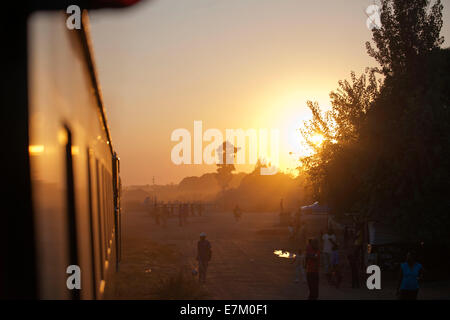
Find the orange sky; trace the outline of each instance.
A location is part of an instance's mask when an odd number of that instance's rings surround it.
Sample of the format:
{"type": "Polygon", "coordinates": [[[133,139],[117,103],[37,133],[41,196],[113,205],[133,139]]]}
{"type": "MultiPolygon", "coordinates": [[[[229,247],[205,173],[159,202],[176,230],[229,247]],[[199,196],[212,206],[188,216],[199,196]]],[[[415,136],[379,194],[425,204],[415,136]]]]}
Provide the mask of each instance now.
{"type": "MultiPolygon", "coordinates": [[[[367,56],[364,42],[372,37],[366,26],[365,8],[374,2],[370,0],[335,1],[263,0],[159,0],[145,2],[125,10],[103,10],[91,13],[92,34],[97,64],[114,145],[121,157],[122,178],[125,185],[151,183],[154,175],[157,184],[178,183],[183,177],[214,171],[214,165],[174,165],[170,158],[171,150],[176,143],[170,140],[171,132],[178,128],[185,128],[193,132],[193,120],[202,120],[204,129],[219,128],[225,136],[225,129],[273,128],[280,130],[280,166],[283,170],[296,167],[295,159],[289,152],[301,152],[295,136],[295,129],[310,116],[305,100],[316,100],[324,107],[329,106],[328,93],[337,87],[337,80],[348,78],[351,70],[361,74],[366,66],[373,66],[374,62],[367,56]]],[[[450,0],[444,0],[444,26],[442,34],[446,37],[445,47],[449,45],[450,31],[446,22],[450,16],[450,0]]],[[[249,171],[254,166],[239,166],[239,170],[249,171]]]]}

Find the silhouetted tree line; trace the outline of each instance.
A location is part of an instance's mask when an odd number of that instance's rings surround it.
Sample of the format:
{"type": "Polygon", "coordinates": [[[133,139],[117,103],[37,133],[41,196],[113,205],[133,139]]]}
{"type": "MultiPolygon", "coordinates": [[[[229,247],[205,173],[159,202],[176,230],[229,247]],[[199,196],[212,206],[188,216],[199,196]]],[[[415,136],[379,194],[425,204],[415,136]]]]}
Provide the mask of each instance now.
{"type": "Polygon", "coordinates": [[[440,48],[444,40],[440,35],[442,24],[442,5],[440,1],[430,2],[426,0],[381,0],[381,28],[372,30],[373,43],[366,42],[367,53],[379,63],[378,68],[367,69],[365,73],[359,76],[352,72],[350,80],[340,81],[338,89],[330,93],[332,109],[324,114],[317,103],[307,102],[314,118],[305,124],[304,137],[315,151],[313,155],[301,159],[303,169],[308,175],[317,199],[327,203],[338,214],[349,212],[358,214],[361,220],[378,219],[391,223],[409,239],[450,244],[449,150],[450,144],[450,50],[440,48]],[[322,134],[326,140],[318,146],[310,139],[315,134],[322,134]]]}

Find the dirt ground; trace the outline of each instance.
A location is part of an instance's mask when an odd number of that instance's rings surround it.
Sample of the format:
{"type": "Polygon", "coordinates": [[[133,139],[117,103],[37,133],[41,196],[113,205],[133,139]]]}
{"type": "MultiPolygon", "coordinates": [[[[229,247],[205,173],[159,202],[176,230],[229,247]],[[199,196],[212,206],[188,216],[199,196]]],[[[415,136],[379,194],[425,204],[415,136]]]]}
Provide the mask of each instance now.
{"type": "MultiPolygon", "coordinates": [[[[289,242],[287,228],[279,226],[278,213],[244,213],[240,221],[236,222],[231,213],[222,213],[210,212],[201,217],[189,217],[188,224],[182,227],[178,226],[178,217],[169,218],[166,226],[157,225],[147,212],[125,212],[123,219],[123,256],[119,271],[106,294],[109,299],[155,299],[154,287],[164,278],[186,269],[191,278],[190,271],[195,268],[196,244],[200,232],[206,232],[213,248],[213,256],[208,269],[207,282],[204,287],[208,293],[208,299],[280,299],[287,300],[306,299],[308,295],[307,285],[303,283],[294,283],[294,267],[289,259],[277,257],[272,251],[279,249],[290,250],[294,249],[294,245],[289,242]]],[[[363,276],[363,289],[352,289],[348,263],[342,254],[343,283],[338,290],[326,282],[325,275],[321,272],[319,299],[395,299],[395,282],[382,279],[382,290],[368,290],[365,285],[366,275],[363,276]]],[[[424,282],[419,293],[419,299],[450,299],[450,283],[424,282]]]]}

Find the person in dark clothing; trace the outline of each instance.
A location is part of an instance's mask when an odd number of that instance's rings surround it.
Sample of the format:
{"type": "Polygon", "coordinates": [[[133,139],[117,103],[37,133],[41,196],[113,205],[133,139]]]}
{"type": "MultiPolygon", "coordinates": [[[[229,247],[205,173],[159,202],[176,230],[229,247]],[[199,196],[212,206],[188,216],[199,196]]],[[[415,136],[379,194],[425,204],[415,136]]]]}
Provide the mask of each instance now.
{"type": "Polygon", "coordinates": [[[309,295],[308,300],[317,300],[319,293],[319,276],[320,256],[320,252],[318,246],[317,240],[314,239],[310,239],[306,251],[305,259],[306,269],[306,273],[307,281],[309,289],[309,295]]]}
{"type": "Polygon", "coordinates": [[[155,223],[158,225],[160,225],[160,217],[161,215],[160,208],[157,203],[155,203],[154,208],[154,213],[155,223]]]}
{"type": "Polygon", "coordinates": [[[194,203],[191,203],[189,206],[190,215],[193,217],[194,215],[195,217],[195,207],[194,203]]]}
{"type": "Polygon", "coordinates": [[[179,226],[181,227],[183,224],[183,205],[181,202],[178,206],[178,210],[179,226]]]}
{"type": "Polygon", "coordinates": [[[186,203],[184,204],[183,205],[182,215],[183,219],[183,224],[187,224],[187,221],[189,213],[189,205],[186,203]]]}
{"type": "Polygon", "coordinates": [[[198,206],[198,213],[201,218],[203,212],[203,208],[201,203],[199,203],[198,206]]]}
{"type": "Polygon", "coordinates": [[[234,217],[237,223],[237,220],[238,222],[241,217],[242,213],[240,207],[237,205],[236,205],[233,211],[234,217]]]}
{"type": "Polygon", "coordinates": [[[212,253],[210,241],[206,240],[206,235],[203,231],[200,235],[200,239],[197,244],[197,258],[199,266],[199,282],[204,283],[206,282],[206,274],[208,266],[208,264],[211,259],[212,253]]]}
{"type": "Polygon", "coordinates": [[[349,237],[349,233],[348,226],[345,226],[344,231],[344,248],[347,248],[348,246],[349,237]]]}
{"type": "Polygon", "coordinates": [[[348,255],[348,260],[350,265],[352,278],[352,288],[360,288],[359,277],[358,261],[357,257],[354,252],[353,252],[348,255]]]}

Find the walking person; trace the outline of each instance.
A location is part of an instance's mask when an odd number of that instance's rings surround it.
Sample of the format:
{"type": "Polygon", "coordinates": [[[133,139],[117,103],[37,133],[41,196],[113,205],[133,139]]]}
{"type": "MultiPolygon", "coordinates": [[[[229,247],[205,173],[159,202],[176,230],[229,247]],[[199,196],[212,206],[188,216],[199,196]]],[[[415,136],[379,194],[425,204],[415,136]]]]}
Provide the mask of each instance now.
{"type": "Polygon", "coordinates": [[[209,261],[211,260],[212,254],[211,246],[210,242],[206,239],[206,233],[202,232],[201,234],[200,232],[200,239],[197,244],[197,258],[199,266],[199,282],[204,283],[206,282],[206,275],[209,261]]]}
{"type": "Polygon", "coordinates": [[[317,300],[319,293],[319,278],[320,256],[320,252],[318,248],[318,244],[316,239],[310,239],[306,251],[305,259],[306,269],[306,273],[307,281],[309,289],[309,295],[308,300],[317,300]]]}
{"type": "Polygon", "coordinates": [[[337,245],[336,240],[336,236],[331,228],[330,228],[322,235],[323,247],[322,253],[323,257],[323,260],[325,271],[328,281],[330,281],[331,269],[330,270],[331,263],[331,259],[332,249],[334,245],[337,245]]]}
{"type": "Polygon", "coordinates": [[[408,252],[406,258],[406,262],[403,262],[400,266],[400,273],[397,293],[399,300],[416,300],[417,298],[419,287],[419,281],[423,276],[424,270],[421,264],[417,262],[415,257],[415,253],[411,252],[408,252]]]}
{"type": "Polygon", "coordinates": [[[301,248],[299,248],[292,262],[294,264],[295,268],[295,277],[294,282],[298,283],[301,277],[302,283],[306,283],[306,276],[304,268],[305,262],[305,256],[301,248]]]}

